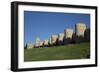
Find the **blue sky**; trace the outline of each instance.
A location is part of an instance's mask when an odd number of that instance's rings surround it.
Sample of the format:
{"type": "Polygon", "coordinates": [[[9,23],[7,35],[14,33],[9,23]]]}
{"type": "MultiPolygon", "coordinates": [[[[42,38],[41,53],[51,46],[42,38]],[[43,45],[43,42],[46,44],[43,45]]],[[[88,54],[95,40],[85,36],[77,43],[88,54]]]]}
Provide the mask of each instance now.
{"type": "Polygon", "coordinates": [[[89,27],[90,29],[90,14],[86,14],[72,13],[60,13],[56,12],[58,13],[54,12],[40,12],[28,11],[24,11],[24,44],[28,43],[32,43],[34,44],[36,37],[38,37],[42,40],[49,39],[52,34],[58,35],[56,34],[63,33],[64,31],[64,29],[68,28],[72,28],[74,31],[75,33],[75,24],[81,22],[81,23],[85,23],[88,29],[89,27]]]}

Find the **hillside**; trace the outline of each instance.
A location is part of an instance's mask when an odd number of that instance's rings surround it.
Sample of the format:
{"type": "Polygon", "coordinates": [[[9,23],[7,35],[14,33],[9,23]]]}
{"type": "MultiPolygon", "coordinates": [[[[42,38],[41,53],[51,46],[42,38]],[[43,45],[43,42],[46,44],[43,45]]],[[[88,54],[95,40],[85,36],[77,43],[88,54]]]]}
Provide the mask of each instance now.
{"type": "Polygon", "coordinates": [[[52,60],[59,60],[74,59],[80,59],[89,58],[90,50],[90,43],[83,43],[79,44],[75,44],[65,45],[59,46],[47,47],[35,48],[29,49],[25,49],[24,54],[24,61],[37,61],[52,60]]]}

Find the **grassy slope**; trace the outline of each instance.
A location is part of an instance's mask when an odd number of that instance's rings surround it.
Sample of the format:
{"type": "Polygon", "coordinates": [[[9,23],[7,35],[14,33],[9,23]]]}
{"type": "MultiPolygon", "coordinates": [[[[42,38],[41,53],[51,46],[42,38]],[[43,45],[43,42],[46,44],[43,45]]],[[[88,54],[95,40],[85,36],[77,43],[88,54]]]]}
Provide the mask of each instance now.
{"type": "Polygon", "coordinates": [[[26,49],[25,49],[24,53],[24,57],[25,59],[23,60],[28,61],[35,61],[50,60],[57,60],[72,59],[78,59],[87,58],[87,57],[90,53],[89,54],[90,50],[90,46],[89,43],[83,43],[79,44],[74,44],[61,46],[47,47],[38,48],[28,49],[30,50],[26,49]]]}

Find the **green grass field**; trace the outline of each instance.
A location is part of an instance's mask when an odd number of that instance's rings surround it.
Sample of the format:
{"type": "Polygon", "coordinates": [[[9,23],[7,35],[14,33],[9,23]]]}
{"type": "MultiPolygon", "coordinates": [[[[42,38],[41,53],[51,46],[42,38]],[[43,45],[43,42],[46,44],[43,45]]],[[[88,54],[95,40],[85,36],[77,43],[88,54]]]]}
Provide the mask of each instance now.
{"type": "Polygon", "coordinates": [[[60,46],[46,47],[39,48],[27,49],[24,50],[24,61],[27,61],[25,62],[30,61],[43,61],[47,60],[45,61],[50,60],[61,60],[76,59],[84,59],[89,58],[90,52],[90,44],[88,43],[83,43],[79,44],[73,44],[60,46]]]}

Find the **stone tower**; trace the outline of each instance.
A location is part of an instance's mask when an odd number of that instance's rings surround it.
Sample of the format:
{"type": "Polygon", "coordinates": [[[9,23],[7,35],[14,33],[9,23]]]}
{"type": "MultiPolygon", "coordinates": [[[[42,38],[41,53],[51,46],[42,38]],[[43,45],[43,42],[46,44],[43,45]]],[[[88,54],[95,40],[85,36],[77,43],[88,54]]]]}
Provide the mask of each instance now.
{"type": "Polygon", "coordinates": [[[84,36],[86,28],[86,25],[83,23],[77,23],[75,27],[76,35],[76,43],[79,43],[84,41],[84,36]]]}
{"type": "Polygon", "coordinates": [[[68,28],[64,30],[64,44],[68,44],[72,42],[73,30],[74,29],[68,28]]]}
{"type": "Polygon", "coordinates": [[[58,35],[58,39],[57,44],[59,45],[63,45],[64,33],[59,33],[58,35]]]}
{"type": "Polygon", "coordinates": [[[49,41],[48,40],[44,40],[44,43],[43,41],[44,46],[48,46],[49,44],[48,45],[49,41]]]}
{"type": "Polygon", "coordinates": [[[44,46],[43,45],[43,41],[40,41],[40,47],[44,46]]]}
{"type": "Polygon", "coordinates": [[[27,49],[32,49],[33,48],[33,44],[32,43],[28,43],[27,45],[27,49]]]}
{"type": "Polygon", "coordinates": [[[37,37],[35,41],[35,43],[34,47],[38,47],[36,48],[40,47],[40,38],[37,37]]]}
{"type": "Polygon", "coordinates": [[[56,45],[57,43],[58,35],[51,35],[51,45],[56,45]]]}

